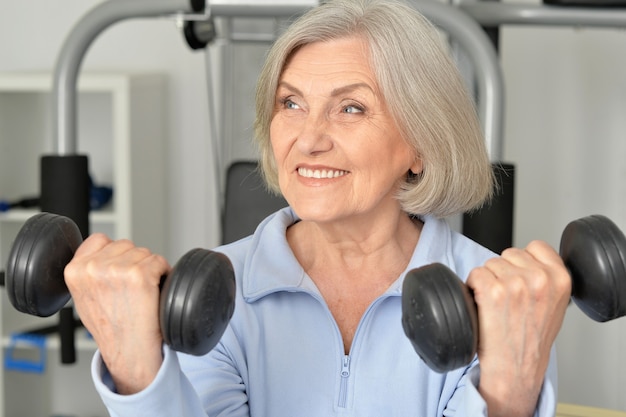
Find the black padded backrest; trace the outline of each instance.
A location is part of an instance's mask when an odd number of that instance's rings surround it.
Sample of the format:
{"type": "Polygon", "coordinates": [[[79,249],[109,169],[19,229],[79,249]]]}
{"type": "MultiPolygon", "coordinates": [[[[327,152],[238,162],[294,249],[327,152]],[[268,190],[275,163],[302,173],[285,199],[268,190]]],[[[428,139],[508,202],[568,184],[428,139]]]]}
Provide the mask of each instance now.
{"type": "Polygon", "coordinates": [[[222,215],[222,243],[226,244],[252,234],[260,222],[270,214],[288,205],[282,197],[272,194],[267,190],[260,173],[257,169],[258,165],[256,161],[236,161],[231,164],[227,171],[224,207],[222,215]]]}

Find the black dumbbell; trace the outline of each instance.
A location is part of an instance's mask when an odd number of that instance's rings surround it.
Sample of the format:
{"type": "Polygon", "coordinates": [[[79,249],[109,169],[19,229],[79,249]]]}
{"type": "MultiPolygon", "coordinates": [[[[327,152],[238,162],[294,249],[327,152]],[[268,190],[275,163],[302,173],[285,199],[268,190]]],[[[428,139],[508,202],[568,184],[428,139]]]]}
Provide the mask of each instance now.
{"type": "MultiPolygon", "coordinates": [[[[210,351],[219,341],[234,311],[235,283],[233,268],[228,258],[222,254],[202,249],[193,249],[185,254],[176,264],[168,275],[162,278],[159,311],[161,329],[164,341],[176,351],[197,355],[202,355],[210,351]]],[[[26,221],[18,233],[10,251],[6,270],[5,283],[10,302],[20,312],[43,317],[47,317],[59,311],[70,299],[70,294],[64,280],[64,270],[83,240],[76,224],[68,217],[47,213],[39,213],[26,221]]]]}
{"type": "MultiPolygon", "coordinates": [[[[470,289],[447,267],[436,263],[408,271],[403,285],[402,306],[402,324],[405,332],[419,356],[435,371],[446,372],[469,364],[477,353],[478,339],[478,322],[476,308],[470,289]]],[[[593,215],[573,221],[567,225],[561,237],[560,254],[572,278],[572,299],[584,313],[595,321],[604,322],[624,316],[626,312],[626,237],[612,221],[602,215],[593,215]]]]}

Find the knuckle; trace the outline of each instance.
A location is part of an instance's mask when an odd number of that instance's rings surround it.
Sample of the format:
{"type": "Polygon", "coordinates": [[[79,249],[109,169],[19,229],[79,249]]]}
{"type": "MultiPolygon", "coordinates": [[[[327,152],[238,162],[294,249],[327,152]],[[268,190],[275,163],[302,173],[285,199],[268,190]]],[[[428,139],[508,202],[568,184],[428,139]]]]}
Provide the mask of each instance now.
{"type": "Polygon", "coordinates": [[[519,256],[521,254],[522,250],[518,248],[514,247],[510,247],[503,250],[501,254],[501,258],[506,259],[519,256]]]}
{"type": "Polygon", "coordinates": [[[502,282],[498,281],[489,286],[488,292],[490,299],[494,300],[495,301],[501,301],[506,299],[508,291],[505,288],[501,283],[502,282]]]}
{"type": "Polygon", "coordinates": [[[85,239],[85,242],[94,243],[109,243],[111,240],[108,236],[103,233],[102,233],[97,232],[92,234],[85,239]]]}
{"type": "Polygon", "coordinates": [[[484,264],[484,266],[476,268],[477,270],[479,269],[483,269],[492,267],[494,265],[498,264],[500,261],[500,257],[495,257],[487,260],[484,264]]]}
{"type": "Polygon", "coordinates": [[[529,288],[526,281],[520,277],[512,277],[507,280],[508,291],[513,297],[517,299],[522,298],[528,293],[529,288]]]}
{"type": "Polygon", "coordinates": [[[105,246],[115,242],[115,240],[114,240],[106,234],[101,232],[94,232],[85,239],[85,242],[95,243],[99,245],[100,246],[105,246]]]}
{"type": "Polygon", "coordinates": [[[149,265],[145,263],[134,263],[129,265],[124,274],[125,285],[135,289],[142,289],[150,287],[154,281],[149,265]]]}
{"type": "Polygon", "coordinates": [[[123,249],[130,250],[135,248],[134,244],[131,240],[127,239],[121,239],[113,241],[112,241],[110,245],[115,246],[120,250],[125,250],[123,249]]]}
{"type": "Polygon", "coordinates": [[[500,264],[501,266],[504,262],[502,257],[495,257],[487,260],[482,268],[489,271],[498,269],[500,264]]]}
{"type": "Polygon", "coordinates": [[[552,249],[547,243],[547,242],[540,240],[533,240],[528,243],[526,249],[532,253],[539,252],[548,251],[546,250],[552,251],[552,249]]]}
{"type": "Polygon", "coordinates": [[[472,269],[468,275],[466,282],[471,288],[477,289],[483,286],[486,279],[488,277],[489,271],[485,266],[479,266],[472,269]]]}
{"type": "Polygon", "coordinates": [[[129,265],[127,269],[125,270],[125,274],[132,283],[138,283],[142,281],[145,274],[145,268],[141,265],[136,263],[132,263],[134,264],[129,265]]]}
{"type": "Polygon", "coordinates": [[[135,250],[136,252],[146,258],[152,256],[152,252],[147,248],[143,247],[136,247],[135,250]]]}

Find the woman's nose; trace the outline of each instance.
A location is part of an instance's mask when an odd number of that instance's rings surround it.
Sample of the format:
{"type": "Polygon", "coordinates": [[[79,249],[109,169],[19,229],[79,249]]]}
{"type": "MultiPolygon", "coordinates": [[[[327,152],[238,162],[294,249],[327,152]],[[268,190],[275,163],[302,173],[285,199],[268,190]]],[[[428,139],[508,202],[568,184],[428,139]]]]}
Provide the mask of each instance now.
{"type": "Polygon", "coordinates": [[[327,151],[332,148],[332,142],[330,124],[327,118],[322,114],[317,115],[315,114],[309,113],[302,123],[301,128],[296,139],[296,143],[299,150],[304,154],[314,154],[327,151]]]}

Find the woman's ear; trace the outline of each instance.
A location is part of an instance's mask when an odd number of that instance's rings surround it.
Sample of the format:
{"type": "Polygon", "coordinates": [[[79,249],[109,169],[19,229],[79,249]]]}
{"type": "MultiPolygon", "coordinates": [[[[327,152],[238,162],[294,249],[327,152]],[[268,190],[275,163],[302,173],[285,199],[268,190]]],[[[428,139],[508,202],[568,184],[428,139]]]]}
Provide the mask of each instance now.
{"type": "Polygon", "coordinates": [[[423,167],[422,160],[420,157],[417,157],[414,162],[411,166],[410,168],[410,172],[414,175],[418,175],[419,174],[423,171],[423,167]]]}

